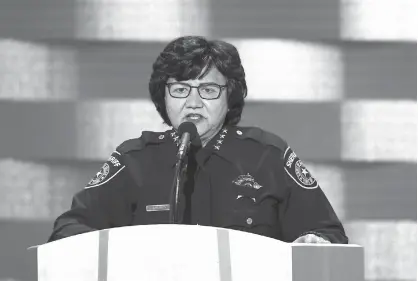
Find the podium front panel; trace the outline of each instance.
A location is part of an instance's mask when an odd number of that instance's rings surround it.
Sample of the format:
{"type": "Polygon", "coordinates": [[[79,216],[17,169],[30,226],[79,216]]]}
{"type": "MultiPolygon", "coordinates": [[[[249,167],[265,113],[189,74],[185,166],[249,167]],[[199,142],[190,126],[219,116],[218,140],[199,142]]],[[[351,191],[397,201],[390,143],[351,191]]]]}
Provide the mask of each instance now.
{"type": "Polygon", "coordinates": [[[251,281],[255,280],[288,281],[364,280],[364,249],[357,245],[287,243],[270,238],[245,232],[220,228],[192,225],[142,225],[108,229],[77,235],[42,245],[37,247],[38,267],[38,281],[132,281],[143,280],[152,281],[156,280],[175,281],[251,281]]]}
{"type": "Polygon", "coordinates": [[[45,244],[37,248],[38,264],[38,281],[75,281],[87,281],[98,280],[99,246],[99,232],[97,231],[70,237],[45,244]]]}
{"type": "Polygon", "coordinates": [[[203,227],[195,226],[186,226],[178,225],[174,227],[163,225],[152,225],[154,226],[138,227],[131,228],[128,232],[126,229],[113,229],[109,234],[108,257],[108,276],[107,281],[130,281],[145,280],[149,281],[172,280],[188,280],[211,281],[222,280],[220,277],[217,232],[215,228],[210,229],[203,227]]]}

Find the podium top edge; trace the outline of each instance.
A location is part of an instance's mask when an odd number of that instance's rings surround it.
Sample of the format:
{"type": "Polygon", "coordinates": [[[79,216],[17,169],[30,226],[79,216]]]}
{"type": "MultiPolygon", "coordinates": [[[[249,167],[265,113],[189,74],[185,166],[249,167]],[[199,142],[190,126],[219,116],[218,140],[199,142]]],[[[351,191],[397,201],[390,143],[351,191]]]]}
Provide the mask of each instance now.
{"type": "Polygon", "coordinates": [[[325,246],[328,247],[336,247],[353,248],[362,248],[363,246],[355,244],[342,244],[330,243],[332,244],[326,243],[288,243],[293,247],[302,247],[306,246],[319,247],[325,246]]]}
{"type": "MultiPolygon", "coordinates": [[[[144,228],[152,228],[156,229],[167,228],[174,228],[183,229],[187,228],[192,229],[210,229],[224,232],[224,231],[228,232],[235,233],[236,230],[210,226],[190,225],[184,225],[178,224],[174,225],[166,224],[155,224],[153,225],[139,225],[105,229],[83,233],[69,237],[68,238],[79,236],[89,236],[95,239],[100,239],[100,233],[110,232],[118,233],[127,229],[131,229],[135,228],[139,229],[144,228]]],[[[332,244],[316,243],[318,244],[310,243],[297,243],[287,242],[267,237],[263,237],[267,239],[272,239],[283,245],[294,247],[315,247],[322,246],[326,247],[359,248],[363,248],[363,246],[355,244],[332,244]]],[[[59,241],[59,240],[53,241],[47,243],[43,243],[36,245],[29,246],[26,250],[30,250],[37,249],[42,246],[59,241]]]]}

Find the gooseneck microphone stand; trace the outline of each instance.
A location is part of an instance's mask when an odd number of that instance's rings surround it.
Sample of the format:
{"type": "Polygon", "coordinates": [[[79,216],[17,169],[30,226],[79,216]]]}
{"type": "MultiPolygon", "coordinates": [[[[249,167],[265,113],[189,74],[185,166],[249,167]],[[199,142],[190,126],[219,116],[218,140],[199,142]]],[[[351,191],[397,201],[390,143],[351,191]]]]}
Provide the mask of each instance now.
{"type": "Polygon", "coordinates": [[[187,164],[184,160],[190,147],[191,141],[195,139],[198,134],[197,129],[195,124],[191,122],[184,122],[179,126],[178,130],[181,136],[178,149],[177,156],[177,162],[176,160],[174,179],[172,185],[170,197],[170,204],[169,223],[174,224],[180,224],[179,206],[180,192],[181,188],[184,184],[184,177],[186,173],[187,168],[187,164]]]}
{"type": "Polygon", "coordinates": [[[172,184],[170,200],[170,206],[169,223],[172,224],[178,224],[180,223],[179,219],[179,204],[180,192],[181,188],[184,183],[184,175],[186,174],[187,166],[187,165],[183,159],[177,159],[175,167],[175,171],[173,183],[172,184]]]}

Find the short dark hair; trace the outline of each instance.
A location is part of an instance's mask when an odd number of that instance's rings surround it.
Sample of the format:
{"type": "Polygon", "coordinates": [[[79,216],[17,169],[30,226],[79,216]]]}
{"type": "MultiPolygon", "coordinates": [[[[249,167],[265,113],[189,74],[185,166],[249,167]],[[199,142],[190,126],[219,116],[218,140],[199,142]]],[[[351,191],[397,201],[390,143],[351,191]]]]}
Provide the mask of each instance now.
{"type": "Polygon", "coordinates": [[[236,125],[240,121],[242,112],[244,105],[244,99],[247,94],[247,87],[245,78],[245,74],[238,51],[232,44],[218,40],[208,40],[200,36],[184,36],[171,41],[159,55],[153,65],[153,71],[150,78],[149,85],[149,90],[152,100],[164,122],[170,126],[172,125],[167,114],[165,102],[165,88],[168,78],[174,78],[178,81],[201,78],[205,76],[212,67],[216,67],[221,74],[226,77],[227,81],[228,97],[228,112],[225,119],[224,125],[236,125]],[[203,69],[206,71],[200,75],[203,69]]]}

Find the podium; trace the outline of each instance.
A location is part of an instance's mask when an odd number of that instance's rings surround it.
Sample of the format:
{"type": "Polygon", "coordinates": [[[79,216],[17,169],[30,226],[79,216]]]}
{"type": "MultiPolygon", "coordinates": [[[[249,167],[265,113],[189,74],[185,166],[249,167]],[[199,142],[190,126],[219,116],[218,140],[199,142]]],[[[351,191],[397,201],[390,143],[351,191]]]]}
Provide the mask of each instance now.
{"type": "Polygon", "coordinates": [[[364,281],[364,255],[362,246],[347,244],[310,244],[288,243],[262,236],[245,232],[220,228],[195,225],[141,225],[108,229],[81,234],[30,248],[29,251],[36,251],[38,281],[158,281],[180,280],[185,281],[268,281],[364,281]]]}

